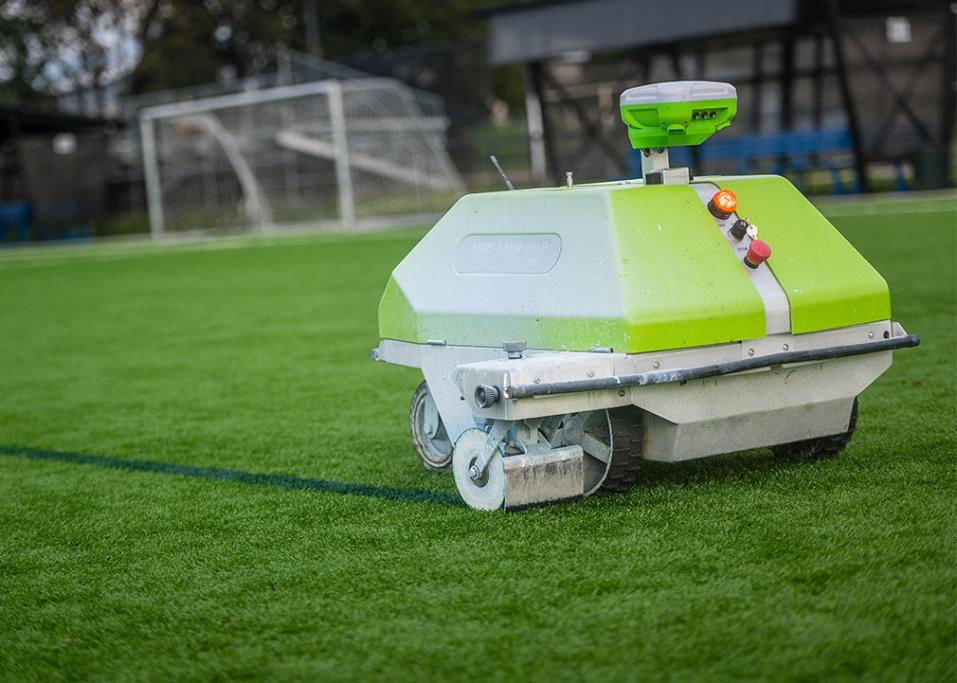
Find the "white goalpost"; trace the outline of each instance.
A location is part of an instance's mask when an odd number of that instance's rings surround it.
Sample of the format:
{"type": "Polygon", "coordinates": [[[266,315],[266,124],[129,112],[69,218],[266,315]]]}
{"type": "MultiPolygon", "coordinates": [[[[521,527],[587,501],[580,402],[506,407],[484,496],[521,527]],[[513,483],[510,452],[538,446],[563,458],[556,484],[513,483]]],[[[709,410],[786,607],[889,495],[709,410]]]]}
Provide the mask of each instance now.
{"type": "Polygon", "coordinates": [[[388,219],[412,221],[417,217],[442,211],[464,191],[464,184],[446,152],[445,139],[447,120],[442,116],[424,115],[408,87],[393,79],[359,78],[346,80],[327,79],[150,107],[140,110],[139,119],[151,230],[154,238],[202,231],[249,232],[296,225],[337,226],[348,229],[388,219]]]}

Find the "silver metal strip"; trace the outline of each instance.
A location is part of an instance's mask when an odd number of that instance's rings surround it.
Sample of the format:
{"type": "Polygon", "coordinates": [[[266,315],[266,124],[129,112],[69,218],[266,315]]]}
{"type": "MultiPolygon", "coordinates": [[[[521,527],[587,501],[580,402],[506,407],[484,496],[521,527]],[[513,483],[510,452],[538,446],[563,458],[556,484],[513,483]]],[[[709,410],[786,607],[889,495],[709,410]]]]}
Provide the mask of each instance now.
{"type": "Polygon", "coordinates": [[[901,336],[855,344],[800,351],[789,351],[709,365],[671,370],[661,370],[627,375],[522,385],[511,385],[503,395],[504,400],[540,396],[662,384],[676,383],[777,366],[841,358],[920,345],[920,339],[915,335],[901,336]]]}
{"type": "MultiPolygon", "coordinates": [[[[728,232],[738,218],[738,213],[733,213],[724,220],[714,218],[716,225],[723,235],[764,302],[766,317],[766,331],[767,335],[787,333],[791,330],[789,304],[785,293],[766,263],[762,263],[758,268],[752,269],[745,265],[743,260],[747,251],[749,239],[746,237],[740,241],[735,240],[728,232]]],[[[691,186],[705,206],[720,188],[709,182],[693,182],[691,186]]]]}

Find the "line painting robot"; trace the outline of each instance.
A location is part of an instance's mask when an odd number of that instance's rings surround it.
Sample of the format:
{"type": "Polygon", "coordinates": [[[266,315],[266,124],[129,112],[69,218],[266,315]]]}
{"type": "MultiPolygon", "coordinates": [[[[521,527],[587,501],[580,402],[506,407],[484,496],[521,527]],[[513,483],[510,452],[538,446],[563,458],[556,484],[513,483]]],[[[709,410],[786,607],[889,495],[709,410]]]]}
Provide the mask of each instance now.
{"type": "Polygon", "coordinates": [[[413,445],[425,468],[452,471],[459,494],[470,507],[482,510],[514,509],[625,491],[639,478],[642,460],[673,462],[757,448],[815,458],[834,456],[847,445],[855,429],[859,395],[891,366],[893,350],[920,343],[892,319],[886,281],[786,178],[770,175],[693,177],[688,168],[669,166],[669,147],[699,144],[732,122],[737,104],[735,88],[726,82],[682,81],[633,87],[620,95],[620,110],[631,143],[643,158],[641,179],[473,194],[462,197],[395,268],[379,303],[380,344],[370,353],[374,360],[421,369],[424,380],[411,397],[410,424],[413,445]]]}

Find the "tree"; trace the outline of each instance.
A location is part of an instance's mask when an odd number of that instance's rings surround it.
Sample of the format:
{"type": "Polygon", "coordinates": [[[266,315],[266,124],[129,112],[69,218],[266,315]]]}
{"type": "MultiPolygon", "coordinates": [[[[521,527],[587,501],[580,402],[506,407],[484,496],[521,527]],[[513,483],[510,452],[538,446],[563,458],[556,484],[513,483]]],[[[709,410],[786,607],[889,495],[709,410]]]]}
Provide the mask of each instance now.
{"type": "Polygon", "coordinates": [[[320,32],[325,55],[331,59],[371,49],[381,51],[415,43],[452,43],[483,33],[483,23],[472,16],[474,10],[494,4],[494,0],[445,0],[441,2],[423,2],[419,0],[340,0],[336,2],[318,2],[320,32]]]}
{"type": "Polygon", "coordinates": [[[132,90],[136,93],[212,82],[229,76],[244,77],[260,71],[273,59],[277,45],[295,45],[301,47],[300,26],[301,0],[206,0],[202,3],[189,0],[162,0],[141,32],[142,58],[133,73],[132,90]]]}
{"type": "Polygon", "coordinates": [[[4,83],[5,97],[12,99],[36,99],[41,96],[105,86],[132,68],[138,56],[137,31],[157,1],[119,0],[0,0],[0,82],[4,83]]]}
{"type": "MultiPolygon", "coordinates": [[[[0,81],[6,98],[27,99],[70,91],[102,87],[130,75],[130,91],[139,93],[206,83],[232,76],[241,78],[263,70],[273,58],[278,45],[305,50],[304,3],[316,0],[0,0],[0,81]]],[[[385,50],[412,43],[451,43],[482,31],[481,23],[470,16],[473,9],[487,4],[489,0],[448,0],[436,4],[415,0],[341,0],[316,4],[324,56],[331,59],[368,50],[385,50]]]]}

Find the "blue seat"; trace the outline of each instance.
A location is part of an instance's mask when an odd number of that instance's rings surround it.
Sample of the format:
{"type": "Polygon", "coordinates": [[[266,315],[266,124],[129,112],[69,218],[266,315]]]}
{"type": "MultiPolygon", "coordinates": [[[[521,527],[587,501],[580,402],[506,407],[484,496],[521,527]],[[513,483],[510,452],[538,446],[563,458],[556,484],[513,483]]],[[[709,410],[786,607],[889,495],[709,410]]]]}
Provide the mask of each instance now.
{"type": "MultiPolygon", "coordinates": [[[[791,129],[778,132],[713,138],[698,147],[700,162],[712,168],[721,168],[722,172],[739,174],[761,170],[781,175],[789,171],[799,174],[817,168],[826,168],[830,170],[835,193],[860,192],[857,179],[850,188],[845,186],[840,171],[851,166],[853,161],[852,145],[848,128],[791,129]]],[[[680,147],[669,150],[671,167],[693,166],[690,147],[680,147]]],[[[641,176],[641,152],[634,149],[630,159],[631,170],[634,177],[641,176]]],[[[900,162],[894,164],[898,190],[906,189],[900,162]]]]}
{"type": "Polygon", "coordinates": [[[39,226],[42,239],[47,240],[80,240],[89,239],[93,234],[93,228],[89,220],[90,206],[87,199],[77,199],[50,201],[38,203],[37,208],[37,214],[43,216],[45,222],[39,226]]]}
{"type": "Polygon", "coordinates": [[[26,202],[19,201],[15,202],[0,202],[0,241],[7,241],[11,232],[13,241],[23,242],[31,240],[30,227],[31,206],[26,202]]]}

